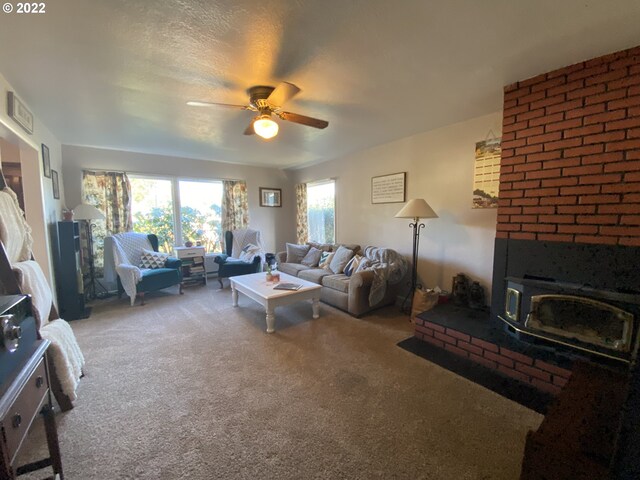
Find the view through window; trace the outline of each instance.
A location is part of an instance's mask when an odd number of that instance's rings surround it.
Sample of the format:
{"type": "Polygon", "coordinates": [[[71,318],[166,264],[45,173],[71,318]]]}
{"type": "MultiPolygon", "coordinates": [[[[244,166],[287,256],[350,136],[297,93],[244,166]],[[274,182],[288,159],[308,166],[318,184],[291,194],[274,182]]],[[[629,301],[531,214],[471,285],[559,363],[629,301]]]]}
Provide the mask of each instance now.
{"type": "Polygon", "coordinates": [[[208,252],[221,252],[221,223],[222,181],[201,181],[131,176],[133,230],[142,233],[154,233],[159,237],[159,251],[171,253],[175,245],[182,245],[187,241],[204,246],[208,252]]]}
{"type": "Polygon", "coordinates": [[[307,210],[309,233],[309,240],[321,243],[335,243],[335,180],[307,184],[307,210]]]}
{"type": "Polygon", "coordinates": [[[181,212],[181,226],[183,242],[190,240],[195,244],[199,243],[204,246],[207,252],[222,252],[221,219],[222,182],[212,182],[179,180],[179,185],[181,212]]]}

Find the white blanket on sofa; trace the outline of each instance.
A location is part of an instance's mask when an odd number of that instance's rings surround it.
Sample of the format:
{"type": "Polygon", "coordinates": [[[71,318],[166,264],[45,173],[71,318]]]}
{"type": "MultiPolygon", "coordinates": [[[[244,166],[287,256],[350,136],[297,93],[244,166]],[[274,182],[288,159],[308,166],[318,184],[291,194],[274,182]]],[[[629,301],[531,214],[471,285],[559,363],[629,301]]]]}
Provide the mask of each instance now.
{"type": "Polygon", "coordinates": [[[369,296],[369,305],[373,306],[382,301],[386,293],[387,284],[394,284],[400,282],[405,275],[408,269],[408,262],[404,257],[392,249],[379,247],[367,246],[364,250],[365,257],[371,262],[365,270],[372,270],[374,275],[369,296]]]}

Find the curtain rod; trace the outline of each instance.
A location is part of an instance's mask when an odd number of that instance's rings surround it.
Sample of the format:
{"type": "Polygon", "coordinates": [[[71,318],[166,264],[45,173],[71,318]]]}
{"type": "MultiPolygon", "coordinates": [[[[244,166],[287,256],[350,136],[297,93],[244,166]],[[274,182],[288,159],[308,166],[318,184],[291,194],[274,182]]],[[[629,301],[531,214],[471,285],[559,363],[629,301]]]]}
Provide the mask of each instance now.
{"type": "MultiPolygon", "coordinates": [[[[192,177],[182,177],[177,175],[165,174],[158,174],[145,172],[127,171],[108,170],[100,169],[89,169],[83,168],[82,170],[83,172],[100,173],[124,173],[128,175],[141,176],[153,177],[164,178],[190,179],[192,177]]],[[[246,181],[245,179],[225,178],[221,178],[209,178],[210,180],[229,181],[246,181]]],[[[198,180],[195,177],[194,180],[198,180]]]]}

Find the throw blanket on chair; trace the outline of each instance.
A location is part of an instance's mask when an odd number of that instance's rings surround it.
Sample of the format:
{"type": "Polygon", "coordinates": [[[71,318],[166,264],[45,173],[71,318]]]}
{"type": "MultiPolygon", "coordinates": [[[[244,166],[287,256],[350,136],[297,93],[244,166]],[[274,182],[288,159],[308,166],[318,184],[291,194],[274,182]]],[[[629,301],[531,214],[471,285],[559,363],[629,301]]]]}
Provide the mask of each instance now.
{"type": "Polygon", "coordinates": [[[263,248],[262,246],[260,232],[256,230],[246,228],[244,229],[233,230],[232,257],[235,258],[240,258],[243,248],[248,244],[253,244],[260,248],[260,254],[264,260],[263,248]]]}
{"type": "Polygon", "coordinates": [[[52,309],[52,293],[43,272],[36,261],[26,261],[13,264],[12,268],[22,292],[32,296],[32,311],[41,337],[51,342],[49,352],[64,394],[72,401],[77,400],[76,391],[85,361],[72,329],[64,319],[56,319],[49,321],[52,309]]]}
{"type": "Polygon", "coordinates": [[[26,261],[30,259],[33,242],[30,226],[26,222],[24,215],[18,204],[17,197],[15,193],[9,188],[5,188],[0,191],[0,238],[7,252],[8,259],[10,263],[26,261]]]}
{"type": "Polygon", "coordinates": [[[139,266],[143,249],[149,250],[153,250],[146,234],[131,232],[126,232],[113,235],[113,250],[116,267],[116,271],[120,278],[124,291],[130,298],[131,306],[133,306],[136,298],[136,286],[142,277],[142,272],[139,266]]]}
{"type": "Polygon", "coordinates": [[[63,393],[68,396],[71,401],[77,400],[76,390],[82,375],[82,371],[85,361],[74,334],[69,324],[64,319],[58,319],[50,322],[40,330],[42,338],[49,340],[51,343],[49,350],[51,359],[60,382],[63,393]]]}
{"type": "Polygon", "coordinates": [[[369,305],[373,306],[382,301],[386,293],[387,283],[392,284],[398,283],[404,276],[408,269],[408,262],[404,257],[392,249],[368,246],[364,250],[366,258],[371,262],[366,270],[372,270],[374,274],[369,296],[369,305]]]}

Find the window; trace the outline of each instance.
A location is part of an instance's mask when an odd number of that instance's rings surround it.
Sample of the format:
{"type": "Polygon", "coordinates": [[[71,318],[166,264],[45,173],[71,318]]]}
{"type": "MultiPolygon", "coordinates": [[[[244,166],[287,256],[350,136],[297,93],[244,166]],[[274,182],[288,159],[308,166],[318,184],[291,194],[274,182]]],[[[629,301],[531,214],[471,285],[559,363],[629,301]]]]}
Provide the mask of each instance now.
{"type": "Polygon", "coordinates": [[[131,204],[133,227],[133,231],[143,233],[153,233],[158,236],[160,251],[169,253],[173,251],[173,247],[175,243],[174,217],[172,187],[172,180],[165,179],[130,177],[132,200],[131,204]]]}
{"type": "Polygon", "coordinates": [[[309,233],[309,240],[321,243],[335,243],[335,180],[326,181],[311,183],[307,184],[307,210],[309,233]]]}
{"type": "Polygon", "coordinates": [[[131,176],[133,230],[137,232],[157,234],[159,241],[159,251],[171,253],[175,245],[183,245],[187,240],[203,245],[208,252],[220,252],[222,248],[221,220],[222,182],[150,177],[131,176]]]}
{"type": "Polygon", "coordinates": [[[179,180],[181,215],[181,227],[183,243],[189,240],[195,244],[199,242],[204,246],[207,252],[222,252],[221,219],[222,182],[179,180]]]}

